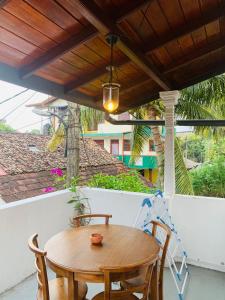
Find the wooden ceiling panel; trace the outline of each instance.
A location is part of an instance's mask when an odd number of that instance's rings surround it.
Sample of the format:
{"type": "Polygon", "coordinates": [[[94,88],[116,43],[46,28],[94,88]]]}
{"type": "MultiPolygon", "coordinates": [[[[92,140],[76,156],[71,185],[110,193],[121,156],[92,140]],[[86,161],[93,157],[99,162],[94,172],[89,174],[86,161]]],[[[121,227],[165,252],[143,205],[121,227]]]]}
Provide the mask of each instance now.
{"type": "Polygon", "coordinates": [[[181,48],[183,54],[185,54],[189,52],[189,51],[194,49],[195,48],[194,39],[193,41],[193,36],[189,34],[190,35],[186,35],[180,38],[179,39],[178,41],[181,48]]]}
{"type": "Polygon", "coordinates": [[[35,29],[39,31],[45,35],[58,43],[64,41],[70,36],[67,32],[40,13],[31,6],[21,0],[12,0],[4,7],[4,11],[5,10],[18,18],[35,29]]]}
{"type": "Polygon", "coordinates": [[[191,78],[194,78],[198,76],[198,74],[203,74],[207,72],[211,67],[216,65],[221,59],[221,50],[219,49],[213,53],[209,53],[209,54],[201,58],[195,60],[193,64],[188,64],[176,70],[176,72],[172,72],[174,73],[169,75],[174,78],[178,85],[178,86],[183,84],[182,83],[188,82],[191,78]]]}
{"type": "Polygon", "coordinates": [[[65,72],[54,67],[54,66],[49,65],[44,68],[43,68],[36,72],[34,73],[37,75],[47,79],[50,81],[58,83],[63,85],[71,80],[71,75],[69,74],[65,71],[65,72]]]}
{"type": "Polygon", "coordinates": [[[169,64],[173,61],[172,60],[168,52],[165,47],[160,47],[162,48],[159,48],[153,51],[154,54],[157,58],[163,67],[164,66],[169,64]]]}
{"type": "Polygon", "coordinates": [[[5,44],[1,42],[0,43],[0,54],[1,60],[2,62],[14,67],[18,68],[19,67],[22,65],[23,61],[27,56],[27,55],[5,44]]]}
{"type": "Polygon", "coordinates": [[[5,44],[11,47],[16,49],[25,54],[33,56],[34,58],[37,57],[43,53],[44,51],[32,44],[14,34],[5,29],[1,27],[0,28],[0,41],[5,44]]]}
{"type": "Polygon", "coordinates": [[[34,0],[25,0],[26,2],[46,17],[53,22],[66,31],[72,34],[74,34],[79,33],[79,31],[85,26],[80,23],[72,16],[58,4],[55,1],[51,0],[46,1],[34,0]]]}
{"type": "Polygon", "coordinates": [[[194,43],[194,44],[196,47],[197,48],[201,47],[207,43],[207,38],[206,34],[205,27],[202,27],[192,32],[192,36],[194,43]]]}
{"type": "Polygon", "coordinates": [[[199,2],[199,0],[191,0],[193,1],[187,0],[179,0],[180,2],[181,7],[186,20],[195,19],[197,19],[201,17],[201,12],[199,2]]]}
{"type": "Polygon", "coordinates": [[[74,6],[74,1],[68,0],[55,0],[55,2],[56,2],[62,7],[72,16],[80,23],[84,25],[88,25],[88,21],[84,18],[77,9],[75,5],[74,6]]]}
{"type": "MultiPolygon", "coordinates": [[[[156,35],[148,20],[147,14],[150,8],[150,4],[143,9],[131,15],[127,20],[127,22],[139,38],[139,41],[136,39],[139,43],[141,38],[142,42],[156,37],[156,35]]],[[[132,37],[134,34],[132,34],[132,30],[130,33],[127,29],[127,33],[132,37]]],[[[123,27],[126,21],[125,21],[121,23],[121,27],[123,27]]]]}
{"type": "Polygon", "coordinates": [[[207,40],[209,41],[217,39],[220,35],[220,28],[219,21],[215,21],[213,22],[212,22],[206,25],[205,27],[207,35],[207,40]]]}
{"type": "Polygon", "coordinates": [[[172,60],[180,57],[183,55],[182,48],[179,42],[175,40],[176,41],[172,41],[166,44],[165,48],[167,51],[167,52],[170,56],[172,60]]]}
{"type": "Polygon", "coordinates": [[[33,28],[19,19],[13,15],[2,9],[0,9],[0,26],[5,29],[11,32],[29,42],[45,50],[47,50],[56,45],[56,42],[55,42],[37,30],[33,28]]]}
{"type": "Polygon", "coordinates": [[[168,5],[168,0],[159,0],[159,3],[163,13],[171,29],[176,29],[180,27],[178,26],[182,26],[185,24],[185,20],[183,12],[179,2],[179,0],[174,0],[169,2],[171,3],[168,5]]]}
{"type": "Polygon", "coordinates": [[[41,82],[46,82],[46,92],[51,93],[47,86],[55,86],[61,95],[72,91],[79,99],[85,99],[85,103],[91,106],[95,105],[95,99],[101,98],[102,85],[107,79],[106,67],[110,62],[110,48],[105,39],[105,33],[114,32],[121,37],[115,49],[114,54],[115,65],[119,66],[117,72],[118,80],[121,85],[121,107],[137,106],[148,101],[153,97],[157,97],[160,90],[179,88],[189,83],[202,79],[209,75],[211,69],[218,67],[218,72],[225,70],[221,64],[225,59],[225,12],[224,8],[225,0],[130,0],[78,0],[74,1],[68,0],[10,0],[0,11],[0,62],[13,67],[13,79],[25,86],[31,82],[37,80],[37,86],[41,82]],[[30,76],[30,80],[25,79],[30,76]]]}
{"type": "Polygon", "coordinates": [[[162,10],[157,1],[152,1],[154,2],[151,2],[148,9],[146,13],[146,17],[148,20],[149,24],[151,24],[151,27],[157,36],[158,36],[162,35],[166,33],[170,30],[167,19],[166,18],[163,11],[162,10]]]}

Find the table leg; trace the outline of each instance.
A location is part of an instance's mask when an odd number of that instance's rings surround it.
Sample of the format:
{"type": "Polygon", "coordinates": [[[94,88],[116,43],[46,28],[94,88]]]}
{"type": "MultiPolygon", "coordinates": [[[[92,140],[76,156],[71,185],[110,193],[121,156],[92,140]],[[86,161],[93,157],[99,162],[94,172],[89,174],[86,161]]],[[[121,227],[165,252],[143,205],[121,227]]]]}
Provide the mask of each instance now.
{"type": "Polygon", "coordinates": [[[153,269],[151,284],[150,292],[151,296],[150,300],[159,300],[159,296],[158,283],[159,276],[158,271],[158,261],[157,261],[153,269]]]}
{"type": "Polygon", "coordinates": [[[70,273],[68,279],[68,300],[78,300],[78,281],[75,281],[74,278],[74,274],[72,273],[70,273]]]}

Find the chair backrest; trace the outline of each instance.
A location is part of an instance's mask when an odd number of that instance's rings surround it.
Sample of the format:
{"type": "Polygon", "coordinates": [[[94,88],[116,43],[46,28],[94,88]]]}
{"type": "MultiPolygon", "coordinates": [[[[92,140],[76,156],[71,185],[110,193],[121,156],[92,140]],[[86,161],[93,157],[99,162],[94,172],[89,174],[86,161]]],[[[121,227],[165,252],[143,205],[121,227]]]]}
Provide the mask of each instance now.
{"type": "Polygon", "coordinates": [[[150,284],[152,276],[152,272],[158,257],[146,263],[141,266],[140,265],[136,265],[120,268],[114,268],[114,269],[106,267],[102,267],[100,268],[104,275],[104,283],[105,287],[104,294],[104,300],[110,300],[113,295],[113,299],[117,298],[120,299],[124,299],[134,293],[138,293],[143,290],[143,296],[142,300],[147,300],[149,292],[150,284]],[[132,278],[140,274],[141,270],[145,270],[145,278],[144,282],[140,285],[133,287],[129,287],[124,290],[112,290],[112,282],[117,281],[123,281],[127,279],[132,278]]]}
{"type": "Polygon", "coordinates": [[[166,256],[171,236],[172,233],[170,229],[167,225],[160,223],[156,221],[151,221],[152,225],[153,225],[152,230],[152,236],[156,238],[159,243],[159,245],[161,249],[160,265],[159,278],[159,282],[161,282],[162,284],[163,278],[163,274],[166,256]],[[159,239],[157,235],[157,234],[160,229],[161,234],[160,235],[161,238],[159,239]],[[163,233],[163,237],[161,236],[163,233]]]}
{"type": "Polygon", "coordinates": [[[45,260],[46,252],[39,249],[38,242],[38,234],[34,234],[29,238],[28,243],[29,248],[35,255],[35,264],[37,271],[37,275],[38,287],[41,291],[43,296],[43,300],[50,300],[49,291],[48,280],[46,266],[45,260]]]}
{"type": "Polygon", "coordinates": [[[94,218],[105,218],[105,224],[108,225],[109,223],[109,218],[112,218],[112,215],[106,214],[83,214],[85,215],[80,215],[76,217],[73,218],[74,224],[76,227],[80,227],[82,224],[82,220],[89,218],[89,219],[94,218]]]}

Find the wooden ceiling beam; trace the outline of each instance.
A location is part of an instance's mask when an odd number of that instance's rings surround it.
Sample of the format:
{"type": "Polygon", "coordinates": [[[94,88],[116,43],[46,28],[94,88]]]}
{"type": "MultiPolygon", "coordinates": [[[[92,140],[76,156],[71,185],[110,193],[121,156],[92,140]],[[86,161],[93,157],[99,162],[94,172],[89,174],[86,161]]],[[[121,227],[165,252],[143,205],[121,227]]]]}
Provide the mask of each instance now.
{"type": "Polygon", "coordinates": [[[1,80],[36,91],[54,96],[55,97],[78,103],[84,105],[100,109],[103,109],[102,106],[96,107],[95,98],[82,93],[78,91],[74,91],[69,94],[64,94],[64,87],[61,85],[35,75],[31,76],[30,78],[24,79],[20,77],[17,69],[5,64],[0,62],[0,80],[1,80]]]}
{"type": "Polygon", "coordinates": [[[173,41],[178,39],[186,35],[191,33],[196,30],[214,21],[219,19],[220,17],[225,16],[225,9],[217,8],[213,10],[211,9],[206,13],[203,14],[202,17],[195,20],[191,20],[185,25],[180,27],[176,30],[172,30],[168,33],[167,33],[163,36],[158,38],[154,41],[155,40],[150,40],[148,45],[146,45],[144,49],[146,53],[148,53],[158,48],[162,47],[166,44],[173,41]]]}
{"type": "Polygon", "coordinates": [[[216,51],[217,51],[222,48],[225,47],[225,37],[223,37],[216,41],[205,46],[205,47],[198,49],[194,49],[194,51],[187,55],[183,56],[180,60],[176,61],[168,66],[167,66],[165,71],[163,72],[166,74],[170,73],[195,62],[196,60],[200,59],[205,56],[216,51]]]}
{"type": "MultiPolygon", "coordinates": [[[[85,42],[93,38],[100,33],[92,26],[88,26],[78,35],[72,36],[62,43],[56,46],[48,51],[43,55],[31,63],[24,66],[20,69],[20,74],[21,78],[26,78],[30,76],[37,71],[58,58],[67,52],[85,42]]],[[[139,10],[147,4],[153,0],[135,0],[128,6],[122,6],[119,13],[115,14],[115,22],[121,22],[131,14],[138,10],[139,10]]],[[[0,0],[0,8],[7,4],[10,0],[0,0]]]]}
{"type": "Polygon", "coordinates": [[[139,50],[137,46],[133,44],[127,39],[124,36],[120,29],[118,29],[113,21],[109,17],[106,12],[102,11],[98,5],[92,0],[77,0],[76,4],[79,11],[101,34],[106,35],[109,33],[114,33],[120,37],[116,45],[122,52],[142,70],[150,77],[164,90],[170,90],[171,86],[165,77],[159,72],[155,66],[150,63],[143,53],[139,50]]]}
{"type": "Polygon", "coordinates": [[[129,16],[151,4],[151,2],[156,1],[154,0],[132,0],[131,2],[130,0],[129,7],[127,4],[119,8],[119,12],[116,13],[114,18],[118,24],[119,23],[121,22],[125,19],[129,17],[129,16]]]}
{"type": "MultiPolygon", "coordinates": [[[[73,80],[66,85],[65,86],[64,91],[65,89],[65,93],[69,92],[79,87],[87,84],[97,79],[107,73],[108,71],[106,70],[107,66],[108,65],[104,65],[103,67],[97,69],[90,73],[83,76],[78,79],[73,80]]],[[[131,61],[126,57],[123,57],[116,61],[116,66],[117,68],[121,66],[123,66],[129,62],[131,61]]]]}
{"type": "Polygon", "coordinates": [[[42,68],[46,65],[50,63],[60,57],[67,52],[82,44],[88,40],[97,36],[97,32],[93,26],[89,27],[85,27],[78,35],[72,36],[65,41],[57,45],[49,50],[43,55],[36,59],[30,63],[22,67],[19,71],[19,73],[22,79],[26,78],[30,76],[38,70],[42,68]]]}
{"type": "Polygon", "coordinates": [[[223,59],[219,64],[218,62],[215,66],[209,67],[211,68],[207,71],[206,71],[198,76],[191,76],[190,80],[188,80],[185,82],[181,84],[177,84],[176,88],[179,89],[183,89],[198,83],[206,80],[215,76],[221,75],[221,74],[225,73],[225,59],[223,59]]]}

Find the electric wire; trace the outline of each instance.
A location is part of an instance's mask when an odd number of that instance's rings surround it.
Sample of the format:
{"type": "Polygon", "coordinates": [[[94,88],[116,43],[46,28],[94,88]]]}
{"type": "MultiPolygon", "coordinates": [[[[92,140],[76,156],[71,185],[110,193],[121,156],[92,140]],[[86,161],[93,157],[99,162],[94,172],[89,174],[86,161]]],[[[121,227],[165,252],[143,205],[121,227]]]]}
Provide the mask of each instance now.
{"type": "Polygon", "coordinates": [[[6,99],[1,102],[0,101],[0,105],[12,99],[13,99],[18,96],[28,91],[30,89],[26,89],[18,93],[13,96],[10,97],[6,99]]]}
{"type": "Polygon", "coordinates": [[[42,122],[45,121],[49,120],[50,118],[49,116],[48,118],[41,120],[40,120],[36,122],[31,123],[16,129],[17,131],[28,127],[42,122]]]}
{"type": "Polygon", "coordinates": [[[5,115],[0,119],[5,119],[6,118],[13,113],[19,108],[33,98],[33,96],[37,93],[35,92],[30,96],[25,100],[25,101],[21,103],[10,111],[5,115]]]}

